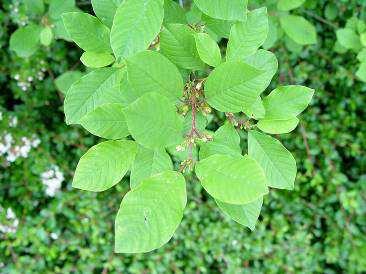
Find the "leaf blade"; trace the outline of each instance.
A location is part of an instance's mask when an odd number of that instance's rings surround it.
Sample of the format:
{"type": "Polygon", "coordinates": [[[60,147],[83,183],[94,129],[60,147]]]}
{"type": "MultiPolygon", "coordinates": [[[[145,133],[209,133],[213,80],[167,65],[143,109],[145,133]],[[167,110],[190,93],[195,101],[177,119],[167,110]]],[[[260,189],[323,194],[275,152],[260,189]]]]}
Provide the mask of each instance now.
{"type": "Polygon", "coordinates": [[[94,146],[87,151],[87,153],[82,156],[77,166],[73,180],[72,185],[75,188],[95,192],[99,192],[104,191],[112,187],[120,181],[130,167],[135,157],[137,147],[135,143],[131,141],[106,141],[94,146]]]}

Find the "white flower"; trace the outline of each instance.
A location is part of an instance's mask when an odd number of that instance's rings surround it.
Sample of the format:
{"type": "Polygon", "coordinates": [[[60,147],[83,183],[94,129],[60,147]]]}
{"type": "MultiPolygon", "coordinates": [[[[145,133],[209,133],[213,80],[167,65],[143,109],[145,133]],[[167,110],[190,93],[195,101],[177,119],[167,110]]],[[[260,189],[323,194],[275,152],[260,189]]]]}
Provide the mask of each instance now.
{"type": "Polygon", "coordinates": [[[42,141],[38,138],[34,138],[36,139],[33,139],[31,143],[32,147],[34,147],[34,148],[38,147],[38,146],[41,142],[42,141]]]}
{"type": "Polygon", "coordinates": [[[10,220],[13,219],[17,218],[16,217],[15,213],[14,212],[12,209],[13,208],[9,208],[7,209],[6,218],[10,220]]]}
{"type": "Polygon", "coordinates": [[[59,190],[60,190],[62,182],[64,181],[64,176],[62,172],[60,170],[58,166],[52,166],[51,169],[46,171],[41,174],[41,178],[42,182],[46,187],[46,188],[45,192],[47,196],[54,197],[59,190]]]}
{"type": "Polygon", "coordinates": [[[18,74],[17,73],[14,77],[15,80],[19,80],[20,79],[20,75],[18,74]]]}
{"type": "Polygon", "coordinates": [[[18,123],[18,120],[16,116],[12,117],[11,117],[9,122],[9,126],[12,127],[16,127],[18,123]]]}
{"type": "Polygon", "coordinates": [[[50,235],[50,237],[54,240],[58,239],[58,237],[57,233],[52,232],[50,235]]]}
{"type": "Polygon", "coordinates": [[[28,82],[32,82],[33,81],[33,77],[31,76],[30,76],[27,78],[28,82]]]}
{"type": "Polygon", "coordinates": [[[11,144],[13,142],[13,138],[11,134],[10,133],[6,133],[8,134],[5,134],[4,139],[6,143],[7,144],[11,144]]]}
{"type": "MultiPolygon", "coordinates": [[[[0,224],[0,232],[5,233],[15,233],[19,224],[19,221],[16,216],[14,212],[11,208],[8,208],[6,212],[6,219],[13,222],[10,223],[12,224],[0,224]]],[[[2,211],[1,209],[0,212],[2,211]]]]}
{"type": "Polygon", "coordinates": [[[3,118],[3,114],[4,113],[0,112],[0,122],[3,118]]]}

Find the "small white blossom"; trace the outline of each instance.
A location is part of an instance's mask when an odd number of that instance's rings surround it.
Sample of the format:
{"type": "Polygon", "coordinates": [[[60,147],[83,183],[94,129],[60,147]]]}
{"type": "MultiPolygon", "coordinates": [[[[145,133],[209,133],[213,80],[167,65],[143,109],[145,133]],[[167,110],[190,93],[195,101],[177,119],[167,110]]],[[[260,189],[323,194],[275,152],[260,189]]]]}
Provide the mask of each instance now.
{"type": "Polygon", "coordinates": [[[52,166],[50,170],[46,171],[41,174],[41,178],[42,182],[46,187],[46,188],[45,192],[47,196],[54,197],[56,193],[60,190],[62,182],[64,181],[64,176],[62,172],[60,171],[59,167],[54,165],[55,166],[52,166]]]}
{"type": "Polygon", "coordinates": [[[3,114],[4,113],[0,112],[0,122],[3,118],[3,114]]]}
{"type": "Polygon", "coordinates": [[[7,212],[6,214],[6,218],[10,220],[13,219],[17,218],[16,217],[15,213],[14,212],[11,208],[8,208],[6,212],[7,212]]]}
{"type": "Polygon", "coordinates": [[[14,117],[11,117],[9,121],[9,126],[12,127],[16,127],[18,123],[18,119],[15,115],[14,117]]]}
{"type": "Polygon", "coordinates": [[[57,233],[52,232],[50,235],[50,237],[54,240],[58,239],[58,237],[57,233]]]}
{"type": "MultiPolygon", "coordinates": [[[[19,221],[14,212],[11,208],[8,208],[6,212],[6,218],[9,222],[10,220],[10,224],[0,224],[0,232],[5,233],[15,233],[19,224],[19,221]]],[[[0,211],[1,213],[2,209],[0,206],[0,211]]]]}

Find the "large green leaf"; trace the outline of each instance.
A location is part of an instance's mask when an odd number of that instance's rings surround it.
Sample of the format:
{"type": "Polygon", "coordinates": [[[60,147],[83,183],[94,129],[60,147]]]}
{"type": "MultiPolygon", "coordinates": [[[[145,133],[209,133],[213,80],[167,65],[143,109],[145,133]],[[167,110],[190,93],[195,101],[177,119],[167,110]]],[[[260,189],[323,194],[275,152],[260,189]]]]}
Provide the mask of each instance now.
{"type": "Polygon", "coordinates": [[[347,28],[343,28],[345,29],[340,29],[336,31],[336,33],[337,39],[341,46],[342,46],[347,49],[352,49],[356,51],[359,51],[362,47],[360,37],[353,29],[347,28]]]}
{"type": "Polygon", "coordinates": [[[250,106],[255,103],[262,90],[255,89],[253,84],[256,78],[264,72],[259,70],[240,61],[233,62],[227,62],[223,63],[214,70],[207,79],[205,86],[205,93],[208,103],[217,110],[224,112],[239,112],[244,111],[245,107],[250,106]]]}
{"type": "Polygon", "coordinates": [[[140,146],[134,162],[131,169],[130,182],[131,189],[135,188],[145,179],[153,175],[160,173],[164,171],[172,170],[173,166],[172,161],[170,157],[164,149],[156,149],[154,150],[145,148],[140,146]]]}
{"type": "Polygon", "coordinates": [[[255,102],[251,105],[246,106],[243,111],[247,116],[253,118],[257,120],[262,119],[264,118],[265,114],[265,109],[262,100],[260,96],[258,96],[255,102]]]}
{"type": "Polygon", "coordinates": [[[278,26],[279,24],[276,17],[270,16],[269,15],[268,26],[269,24],[269,29],[268,34],[266,40],[262,45],[264,49],[268,49],[273,48],[279,37],[282,33],[279,33],[279,28],[278,26]]]}
{"type": "Polygon", "coordinates": [[[294,15],[286,15],[280,17],[280,22],[283,29],[286,34],[294,41],[298,44],[302,45],[317,44],[317,37],[316,30],[313,24],[308,21],[304,18],[300,16],[294,15]]]}
{"type": "Polygon", "coordinates": [[[267,8],[261,8],[252,11],[248,13],[247,21],[235,23],[231,29],[229,40],[227,48],[227,60],[240,60],[255,53],[260,46],[264,43],[267,37],[269,28],[268,21],[267,8]]]}
{"type": "Polygon", "coordinates": [[[163,22],[164,13],[163,4],[164,0],[125,0],[118,8],[114,18],[110,37],[112,48],[116,58],[126,58],[140,51],[146,50],[156,37],[160,31],[161,26],[163,22]]]}
{"type": "Polygon", "coordinates": [[[124,0],[91,0],[92,5],[94,12],[97,16],[106,26],[111,27],[112,25],[114,16],[118,7],[122,2],[124,0]]]}
{"type": "Polygon", "coordinates": [[[240,205],[252,202],[258,199],[268,193],[267,183],[263,169],[259,165],[254,159],[247,155],[245,156],[233,156],[217,154],[200,161],[196,166],[196,174],[205,190],[214,198],[223,202],[233,204],[240,205]]]}
{"type": "Polygon", "coordinates": [[[222,201],[216,200],[217,204],[221,210],[235,221],[240,224],[249,228],[253,231],[255,229],[255,225],[259,217],[263,202],[263,198],[262,197],[257,200],[253,202],[246,204],[240,205],[236,205],[220,202],[222,201]]]}
{"type": "Polygon", "coordinates": [[[115,59],[113,55],[109,53],[86,52],[84,52],[81,57],[80,59],[83,64],[87,67],[94,68],[99,68],[107,66],[111,64],[115,61],[115,59]]]}
{"type": "Polygon", "coordinates": [[[137,97],[149,92],[153,91],[165,96],[170,99],[174,104],[183,94],[183,81],[180,73],[176,66],[160,53],[152,51],[144,51],[135,55],[127,60],[127,70],[129,83],[131,84],[137,97]]]}
{"type": "Polygon", "coordinates": [[[198,52],[196,48],[196,44],[194,36],[195,32],[187,26],[182,24],[167,24],[161,33],[160,37],[160,41],[161,53],[164,55],[180,68],[196,70],[202,69],[204,67],[204,63],[200,59],[198,52]]]}
{"type": "Polygon", "coordinates": [[[56,78],[55,83],[56,86],[59,91],[66,95],[66,94],[71,86],[72,86],[72,84],[79,80],[80,80],[83,75],[83,73],[79,71],[68,71],[56,78]]]}
{"type": "Polygon", "coordinates": [[[280,0],[277,2],[277,6],[278,10],[283,11],[289,11],[297,8],[304,4],[304,2],[307,0],[280,0]]]}
{"type": "Polygon", "coordinates": [[[217,67],[221,62],[221,54],[220,49],[218,45],[208,34],[202,33],[198,33],[194,35],[195,39],[197,50],[202,61],[209,65],[213,67],[217,67]]]}
{"type": "Polygon", "coordinates": [[[175,23],[186,24],[187,22],[186,18],[185,11],[178,3],[172,0],[164,0],[164,24],[175,23]]]}
{"type": "Polygon", "coordinates": [[[293,130],[297,125],[299,121],[296,117],[307,107],[311,100],[315,90],[306,87],[293,85],[294,86],[285,86],[279,87],[270,93],[270,95],[264,98],[263,102],[265,110],[265,117],[259,121],[257,127],[263,131],[272,134],[278,134],[287,133],[293,130]]]}
{"type": "Polygon", "coordinates": [[[43,0],[24,0],[19,3],[23,3],[25,8],[26,14],[31,17],[34,16],[36,16],[43,15],[43,14],[45,10],[45,5],[43,0]]]}
{"type": "Polygon", "coordinates": [[[125,110],[125,114],[129,130],[133,137],[139,144],[152,149],[166,147],[170,145],[177,144],[181,141],[182,137],[181,132],[182,132],[183,122],[181,118],[177,113],[175,107],[166,97],[154,92],[146,93],[130,105],[125,110]]]}
{"type": "Polygon", "coordinates": [[[230,123],[226,123],[218,129],[215,133],[213,137],[213,141],[200,145],[200,153],[199,151],[200,160],[204,159],[215,154],[220,154],[236,156],[241,156],[240,137],[238,133],[234,127],[230,123]]]}
{"type": "Polygon", "coordinates": [[[50,0],[49,3],[49,7],[48,14],[51,20],[56,21],[60,20],[63,13],[65,13],[77,11],[75,0],[50,0]]]}
{"type": "Polygon", "coordinates": [[[204,13],[213,18],[225,20],[238,20],[242,21],[246,19],[247,5],[248,0],[209,0],[211,1],[203,0],[194,0],[194,2],[199,9],[204,13]]]}
{"type": "Polygon", "coordinates": [[[361,81],[366,82],[366,61],[364,62],[362,62],[359,66],[358,71],[357,69],[356,75],[361,81]]]}
{"type": "Polygon", "coordinates": [[[123,104],[115,103],[107,103],[109,104],[104,104],[98,107],[91,112],[86,115],[80,120],[80,124],[86,129],[94,135],[108,139],[120,139],[129,135],[126,121],[123,110],[124,106],[123,104]]]}
{"type": "Polygon", "coordinates": [[[75,188],[96,192],[100,192],[108,189],[117,184],[124,176],[130,167],[135,157],[137,149],[137,145],[131,141],[106,141],[90,148],[87,153],[82,156],[77,166],[73,180],[72,185],[75,188]]]}
{"type": "Polygon", "coordinates": [[[71,12],[75,12],[79,11],[75,4],[75,0],[50,0],[49,3],[49,8],[48,12],[49,18],[53,25],[53,31],[55,35],[56,38],[59,38],[64,39],[68,41],[72,41],[69,34],[67,32],[64,25],[63,21],[61,17],[63,13],[71,12]]]}
{"type": "Polygon", "coordinates": [[[291,116],[287,118],[271,118],[267,116],[267,118],[262,119],[258,121],[257,126],[258,128],[264,132],[271,134],[283,134],[288,133],[294,130],[297,126],[300,120],[296,117],[291,116]]]}
{"type": "Polygon", "coordinates": [[[93,71],[83,77],[78,81],[73,84],[67,93],[64,104],[64,110],[66,117],[66,124],[75,124],[79,123],[81,118],[102,104],[111,103],[124,103],[123,95],[120,89],[121,80],[123,76],[123,72],[121,69],[113,68],[101,68],[93,71]]]}
{"type": "Polygon", "coordinates": [[[28,26],[17,29],[10,37],[10,44],[9,46],[10,50],[14,51],[18,56],[23,58],[27,58],[34,54],[39,47],[40,41],[40,35],[42,28],[34,24],[29,24],[28,26]]]}
{"type": "Polygon", "coordinates": [[[120,253],[136,253],[149,252],[162,246],[170,240],[182,219],[184,210],[186,203],[186,186],[184,177],[180,174],[172,171],[168,171],[153,176],[144,180],[134,189],[125,195],[123,199],[115,221],[115,252],[120,253]]]}
{"type": "Polygon", "coordinates": [[[256,160],[260,164],[264,171],[268,182],[268,186],[283,189],[293,189],[297,171],[295,159],[287,149],[276,139],[270,136],[254,131],[250,131],[248,135],[248,154],[256,160]]]}
{"type": "Polygon", "coordinates": [[[202,21],[204,22],[207,29],[212,32],[219,38],[229,38],[231,28],[234,23],[235,25],[235,21],[231,21],[216,19],[203,15],[202,17],[202,21]]]}
{"type": "Polygon", "coordinates": [[[109,40],[110,30],[106,26],[101,23],[99,19],[86,13],[80,12],[70,12],[62,14],[62,17],[64,25],[71,39],[81,48],[85,51],[98,52],[111,52],[111,49],[109,40]]]}
{"type": "Polygon", "coordinates": [[[249,65],[255,68],[264,72],[256,77],[250,82],[254,84],[254,89],[264,91],[269,85],[273,77],[278,69],[278,62],[276,56],[272,52],[260,49],[254,54],[245,58],[244,57],[244,62],[249,65]]]}
{"type": "Polygon", "coordinates": [[[314,93],[313,89],[307,87],[296,85],[292,85],[288,86],[282,86],[277,88],[271,92],[268,96],[263,99],[263,101],[266,111],[266,117],[275,118],[286,118],[296,116],[303,112],[310,103],[314,93]]]}

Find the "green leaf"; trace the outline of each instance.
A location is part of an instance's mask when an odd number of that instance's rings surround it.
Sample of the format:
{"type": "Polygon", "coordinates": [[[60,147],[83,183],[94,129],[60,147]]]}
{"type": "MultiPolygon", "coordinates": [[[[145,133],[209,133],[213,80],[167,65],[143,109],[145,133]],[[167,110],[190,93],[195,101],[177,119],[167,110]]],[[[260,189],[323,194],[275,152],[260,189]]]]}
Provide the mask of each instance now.
{"type": "Polygon", "coordinates": [[[361,34],[360,35],[360,40],[363,47],[365,47],[366,45],[366,32],[361,34]]]}
{"type": "Polygon", "coordinates": [[[240,224],[249,228],[253,231],[255,229],[255,225],[259,217],[263,202],[263,198],[262,197],[257,200],[253,202],[247,204],[239,205],[234,205],[226,203],[224,203],[218,200],[216,200],[217,205],[218,205],[221,210],[235,221],[240,224]]]}
{"type": "Polygon", "coordinates": [[[304,4],[304,2],[307,0],[280,0],[277,2],[277,6],[278,10],[283,11],[289,11],[297,8],[304,4]]]}
{"type": "Polygon", "coordinates": [[[153,150],[149,149],[139,146],[137,155],[131,169],[130,181],[130,185],[131,189],[136,188],[142,181],[151,176],[160,173],[164,171],[168,171],[173,169],[172,161],[170,157],[164,149],[157,149],[153,150]]]}
{"type": "Polygon", "coordinates": [[[356,73],[356,75],[361,81],[366,82],[366,62],[362,62],[359,67],[356,73]]]}
{"type": "Polygon", "coordinates": [[[360,38],[355,31],[351,29],[346,28],[344,29],[340,29],[336,31],[337,39],[341,46],[342,46],[347,49],[352,49],[356,51],[358,51],[362,48],[362,44],[361,43],[360,38]]]}
{"type": "Polygon", "coordinates": [[[266,8],[261,8],[252,11],[248,13],[247,21],[235,23],[231,29],[229,40],[227,48],[227,59],[232,61],[236,60],[240,60],[255,53],[260,46],[264,43],[267,37],[269,28],[268,23],[268,17],[266,8]]]}
{"type": "Polygon", "coordinates": [[[207,142],[209,143],[204,143],[200,145],[200,153],[199,151],[200,160],[207,158],[215,154],[220,154],[234,156],[241,156],[240,137],[235,128],[231,124],[227,122],[227,123],[220,127],[215,133],[213,137],[213,141],[207,142]]]}
{"type": "Polygon", "coordinates": [[[198,70],[204,68],[204,63],[200,59],[198,52],[196,48],[196,44],[194,36],[195,32],[187,26],[182,24],[167,24],[163,29],[160,35],[160,43],[161,53],[167,57],[171,61],[179,67],[185,69],[198,70]]]}
{"type": "Polygon", "coordinates": [[[135,157],[137,149],[137,145],[131,141],[106,141],[94,146],[87,151],[87,153],[82,156],[77,166],[73,180],[72,185],[75,188],[89,191],[98,192],[104,191],[116,185],[124,176],[130,167],[135,157]]]}
{"type": "Polygon", "coordinates": [[[122,2],[124,0],[91,0],[91,5],[92,3],[93,10],[96,15],[106,26],[111,27],[113,22],[113,19],[115,15],[117,9],[122,2]]]}
{"type": "Polygon", "coordinates": [[[18,56],[23,58],[27,58],[34,54],[39,47],[41,27],[33,24],[29,24],[28,26],[17,29],[10,37],[10,47],[9,45],[10,50],[14,51],[18,56]]]}
{"type": "Polygon", "coordinates": [[[274,90],[266,97],[263,100],[266,112],[266,118],[283,118],[294,117],[298,115],[305,110],[311,101],[314,94],[314,90],[307,87],[296,85],[291,85],[289,86],[284,86],[278,87],[274,90]]]}
{"type": "Polygon", "coordinates": [[[179,4],[172,0],[165,0],[164,3],[164,25],[166,24],[175,23],[186,24],[187,22],[185,12],[184,10],[179,4]]]}
{"type": "Polygon", "coordinates": [[[362,49],[359,53],[358,52],[357,59],[362,63],[366,62],[366,48],[362,49]]]}
{"type": "Polygon", "coordinates": [[[64,25],[71,39],[81,48],[85,51],[98,52],[111,52],[111,49],[109,40],[110,30],[106,26],[101,23],[99,19],[86,13],[80,12],[70,12],[62,14],[62,17],[64,25]]]}
{"type": "Polygon", "coordinates": [[[74,12],[79,11],[77,7],[75,5],[75,0],[51,0],[50,2],[48,14],[50,20],[54,26],[53,29],[54,34],[56,39],[60,38],[68,41],[72,41],[69,34],[68,34],[66,30],[62,19],[61,16],[63,13],[74,12]]]}
{"type": "Polygon", "coordinates": [[[110,38],[113,51],[117,59],[120,58],[126,58],[133,55],[138,52],[146,50],[156,37],[160,31],[164,15],[163,0],[126,0],[118,8],[115,15],[111,31],[111,36],[110,38]]]}
{"type": "Polygon", "coordinates": [[[196,165],[196,174],[205,190],[214,198],[223,202],[233,204],[240,205],[252,202],[258,199],[268,193],[267,182],[263,170],[255,160],[248,156],[234,156],[216,154],[201,161],[196,165]]]}
{"type": "Polygon", "coordinates": [[[304,18],[300,16],[294,15],[286,15],[280,17],[280,23],[285,33],[294,41],[298,44],[303,45],[317,44],[317,37],[316,30],[313,24],[308,21],[304,18]]]}
{"type": "Polygon", "coordinates": [[[93,71],[81,78],[80,80],[73,84],[67,93],[64,104],[64,110],[66,117],[66,124],[76,124],[80,123],[81,118],[102,104],[111,103],[119,103],[123,104],[124,102],[123,94],[120,90],[120,86],[123,75],[123,71],[116,68],[101,68],[93,71]]]}
{"type": "Polygon", "coordinates": [[[23,2],[25,7],[26,13],[29,16],[36,16],[43,15],[45,8],[45,6],[43,0],[24,0],[19,3],[21,3],[23,2]]]}
{"type": "Polygon", "coordinates": [[[146,93],[153,91],[165,96],[174,103],[183,95],[183,80],[179,71],[176,66],[160,53],[152,51],[144,51],[135,55],[127,60],[127,66],[128,80],[133,88],[137,98],[146,93]]]}
{"type": "Polygon", "coordinates": [[[254,131],[250,131],[248,135],[248,154],[260,164],[264,171],[268,182],[268,186],[281,189],[293,189],[297,171],[295,159],[287,149],[276,139],[270,136],[254,131]]]}
{"type": "Polygon", "coordinates": [[[247,116],[253,118],[257,120],[262,119],[265,117],[265,109],[262,100],[260,96],[258,96],[256,100],[252,105],[246,106],[246,107],[243,111],[247,116]]]}
{"type": "Polygon", "coordinates": [[[57,89],[65,95],[68,91],[72,84],[81,79],[83,75],[83,73],[79,71],[68,71],[56,78],[55,83],[57,89]]]}
{"type": "Polygon", "coordinates": [[[151,177],[141,182],[139,186],[127,193],[123,199],[115,221],[115,252],[120,253],[136,253],[149,252],[162,246],[170,240],[182,219],[184,210],[186,203],[186,184],[183,176],[177,172],[168,171],[151,177]]]}
{"type": "Polygon", "coordinates": [[[269,49],[273,47],[277,41],[280,35],[278,29],[279,28],[278,23],[272,16],[270,16],[268,21],[269,25],[269,29],[267,37],[264,43],[263,44],[263,48],[265,49],[269,49]]]}
{"type": "Polygon", "coordinates": [[[202,17],[202,21],[204,22],[207,29],[214,33],[219,37],[217,38],[229,38],[231,28],[235,22],[236,21],[229,21],[216,19],[203,15],[202,17]]]}
{"type": "Polygon", "coordinates": [[[213,67],[217,67],[221,62],[221,54],[220,49],[216,42],[207,34],[203,33],[198,33],[194,35],[195,39],[197,50],[202,61],[209,65],[213,67]]]}
{"type": "Polygon", "coordinates": [[[264,71],[260,71],[251,66],[250,66],[243,62],[235,61],[237,62],[226,62],[217,67],[208,77],[205,84],[205,93],[208,103],[217,110],[224,112],[241,112],[247,107],[255,103],[262,90],[255,89],[253,82],[264,71]]]}
{"type": "Polygon", "coordinates": [[[251,82],[255,85],[255,89],[263,91],[268,87],[273,77],[276,73],[278,69],[278,62],[275,54],[272,53],[272,52],[260,49],[254,54],[245,58],[244,57],[244,62],[249,65],[259,70],[264,71],[258,77],[254,78],[251,82]]]}
{"type": "Polygon", "coordinates": [[[247,5],[248,0],[209,0],[211,1],[203,0],[194,0],[194,2],[199,9],[204,13],[209,16],[213,18],[225,20],[238,20],[242,21],[246,19],[247,5]]]}
{"type": "Polygon", "coordinates": [[[266,118],[262,120],[261,120],[257,123],[257,127],[261,130],[267,133],[272,134],[283,134],[288,133],[294,130],[297,126],[300,120],[296,117],[290,117],[288,118],[266,118]]]}
{"type": "Polygon", "coordinates": [[[53,39],[53,32],[51,28],[49,27],[44,27],[40,33],[40,43],[45,46],[49,46],[52,43],[53,39]]]}
{"type": "Polygon", "coordinates": [[[129,135],[126,121],[123,110],[125,105],[117,103],[107,103],[109,104],[104,104],[96,108],[83,117],[80,121],[80,124],[86,129],[94,135],[104,138],[109,139],[120,139],[129,135]]]}
{"type": "Polygon", "coordinates": [[[75,2],[75,0],[51,0],[50,3],[48,12],[49,16],[54,22],[60,20],[63,13],[74,12],[78,10],[76,7],[75,2]]]}
{"type": "Polygon", "coordinates": [[[154,92],[150,93],[146,93],[130,105],[125,110],[125,114],[129,130],[135,140],[140,144],[151,149],[167,147],[167,146],[179,143],[183,137],[181,135],[183,124],[181,117],[177,113],[175,107],[166,97],[154,92]]]}
{"type": "Polygon", "coordinates": [[[269,96],[265,97],[263,101],[266,116],[257,123],[258,128],[265,132],[272,134],[281,134],[290,132],[295,129],[299,121],[296,117],[297,116],[306,109],[312,98],[315,90],[306,87],[293,85],[295,86],[285,86],[279,87],[272,91],[269,96]]]}
{"type": "Polygon", "coordinates": [[[115,59],[113,55],[109,53],[87,52],[84,52],[81,57],[80,59],[83,64],[87,67],[94,68],[99,68],[107,66],[111,64],[115,61],[115,59]]]}

